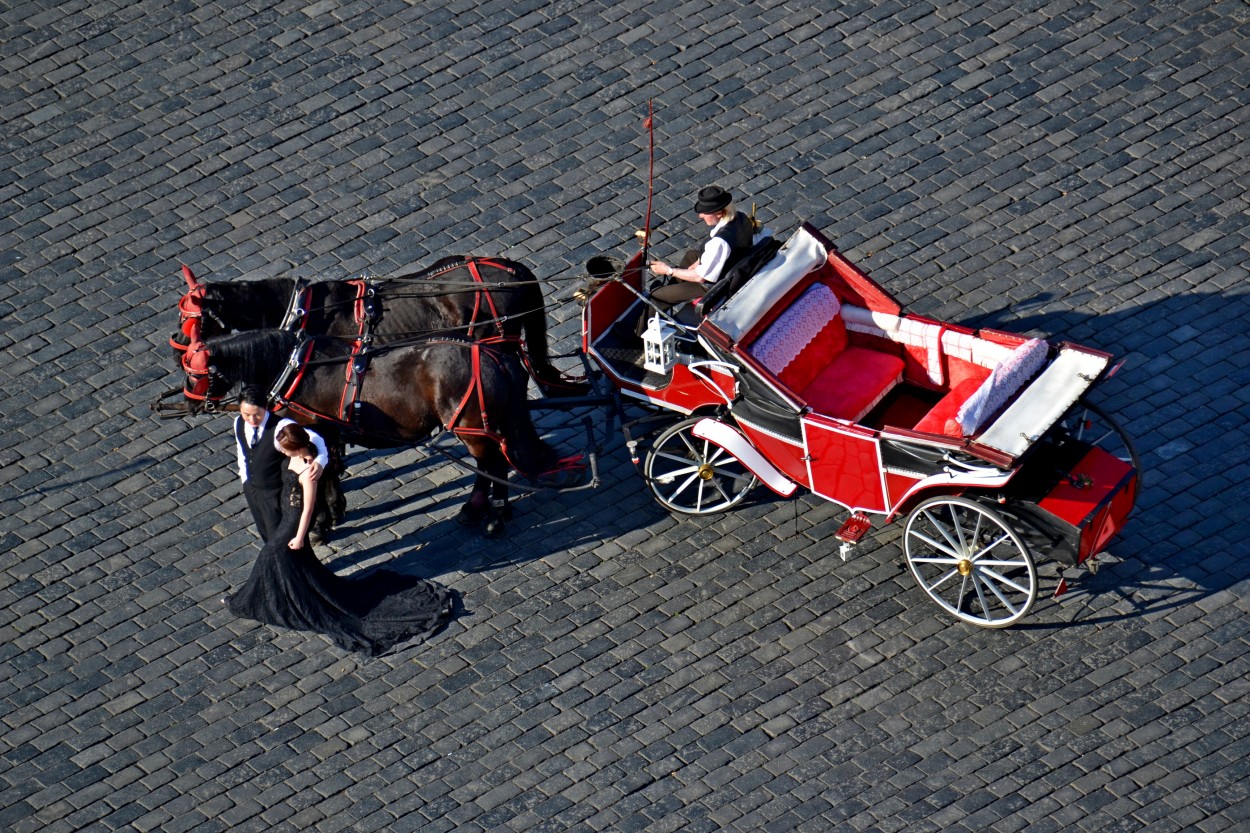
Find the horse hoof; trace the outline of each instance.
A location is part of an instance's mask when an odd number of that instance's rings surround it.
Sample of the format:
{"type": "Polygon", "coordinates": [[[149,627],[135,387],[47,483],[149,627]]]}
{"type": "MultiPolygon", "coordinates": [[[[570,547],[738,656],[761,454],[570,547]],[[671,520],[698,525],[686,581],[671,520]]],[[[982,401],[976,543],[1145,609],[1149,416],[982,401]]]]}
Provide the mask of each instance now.
{"type": "Polygon", "coordinates": [[[484,536],[489,539],[497,539],[504,536],[506,529],[503,520],[499,518],[492,518],[486,522],[483,532],[484,536]]]}
{"type": "Polygon", "coordinates": [[[466,527],[477,526],[481,520],[481,510],[469,504],[466,504],[461,507],[456,517],[456,521],[459,526],[466,527]]]}

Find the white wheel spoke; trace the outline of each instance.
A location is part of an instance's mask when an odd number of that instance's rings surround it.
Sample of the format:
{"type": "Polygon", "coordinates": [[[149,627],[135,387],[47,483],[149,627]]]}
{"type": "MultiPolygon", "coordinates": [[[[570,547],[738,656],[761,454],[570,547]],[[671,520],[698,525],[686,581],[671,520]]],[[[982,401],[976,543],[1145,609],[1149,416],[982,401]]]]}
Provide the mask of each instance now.
{"type": "Polygon", "coordinates": [[[669,452],[657,452],[655,455],[657,458],[681,464],[683,468],[673,472],[668,472],[671,474],[683,473],[686,471],[695,471],[698,467],[697,463],[692,463],[688,458],[673,454],[669,452]]]}
{"type": "Polygon", "coordinates": [[[946,540],[950,546],[952,553],[962,553],[959,542],[952,538],[943,524],[932,515],[927,510],[924,514],[930,521],[933,526],[946,540]]]}
{"type": "Polygon", "coordinates": [[[957,569],[952,569],[947,572],[937,581],[927,586],[929,590],[936,590],[939,588],[949,580],[959,574],[957,569]]]}
{"type": "Polygon", "coordinates": [[[982,619],[988,620],[992,618],[990,612],[982,587],[982,582],[978,580],[976,574],[972,573],[969,577],[974,588],[981,607],[982,615],[982,619]]]}
{"type": "Polygon", "coordinates": [[[964,601],[968,593],[969,576],[962,576],[959,590],[953,610],[957,612],[961,611],[963,607],[964,601]]]}
{"type": "Polygon", "coordinates": [[[912,533],[913,537],[917,538],[924,542],[934,549],[938,551],[946,554],[953,559],[958,560],[963,556],[956,550],[945,546],[937,541],[919,532],[913,531],[912,533]]]}
{"type": "Polygon", "coordinates": [[[1005,533],[1003,535],[986,546],[976,553],[971,556],[971,560],[975,561],[995,547],[1004,541],[1010,541],[1010,536],[1005,533]]]}
{"type": "Polygon", "coordinates": [[[699,450],[691,443],[690,439],[685,432],[681,432],[678,436],[689,452],[693,459],[697,459],[702,456],[699,450]]]}
{"type": "Polygon", "coordinates": [[[994,570],[988,569],[983,569],[979,571],[996,582],[1011,588],[1020,593],[1028,595],[1028,588],[994,570]]]}
{"type": "Polygon", "coordinates": [[[692,483],[699,480],[697,472],[695,472],[688,477],[681,485],[681,486],[674,491],[669,496],[670,500],[679,496],[692,483]]]}
{"type": "MultiPolygon", "coordinates": [[[[989,588],[989,589],[1004,607],[1013,615],[1018,612],[1018,608],[1009,601],[1000,591],[994,583],[981,578],[979,582],[989,588]]],[[[988,608],[983,606],[983,610],[986,614],[986,618],[991,618],[988,608]]]]}

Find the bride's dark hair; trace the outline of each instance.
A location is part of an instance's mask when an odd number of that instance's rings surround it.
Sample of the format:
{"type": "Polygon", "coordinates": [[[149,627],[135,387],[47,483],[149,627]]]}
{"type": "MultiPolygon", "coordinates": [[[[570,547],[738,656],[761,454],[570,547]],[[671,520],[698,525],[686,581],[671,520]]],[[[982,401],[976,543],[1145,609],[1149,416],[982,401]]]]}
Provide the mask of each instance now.
{"type": "Polygon", "coordinates": [[[278,431],[275,438],[278,446],[285,451],[292,453],[311,448],[311,441],[309,435],[301,426],[294,424],[288,424],[278,431]]]}

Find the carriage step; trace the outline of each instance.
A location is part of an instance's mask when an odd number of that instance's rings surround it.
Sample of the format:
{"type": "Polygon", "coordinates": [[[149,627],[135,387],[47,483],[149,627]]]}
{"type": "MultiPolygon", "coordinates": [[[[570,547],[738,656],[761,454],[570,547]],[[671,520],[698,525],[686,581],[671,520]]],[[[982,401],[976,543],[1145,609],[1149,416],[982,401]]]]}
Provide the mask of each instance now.
{"type": "Polygon", "coordinates": [[[858,544],[871,527],[871,519],[863,513],[855,513],[848,518],[834,535],[837,539],[850,544],[858,544]]]}

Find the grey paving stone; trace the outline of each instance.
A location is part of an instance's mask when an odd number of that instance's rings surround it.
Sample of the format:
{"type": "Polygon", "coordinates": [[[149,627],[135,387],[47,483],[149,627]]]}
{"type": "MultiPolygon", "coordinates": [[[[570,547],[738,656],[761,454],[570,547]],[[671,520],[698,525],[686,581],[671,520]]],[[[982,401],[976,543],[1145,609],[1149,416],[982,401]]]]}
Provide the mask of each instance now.
{"type": "MultiPolygon", "coordinates": [[[[737,9],[529,2],[499,3],[73,8],[21,2],[7,10],[0,150],[0,680],[0,827],[17,830],[1020,830],[1233,830],[1246,823],[1244,542],[1246,381],[1246,87],[1250,17],[1241,4],[853,3],[829,9],[768,1],[737,9]],[[256,551],[221,420],[154,422],[146,403],[173,382],[164,341],[173,324],[180,261],[213,278],[391,272],[463,250],[521,258],[546,280],[549,299],[568,298],[563,278],[601,250],[623,255],[646,202],[645,104],[656,105],[656,209],[672,249],[694,243],[686,206],[697,187],[715,180],[747,195],[780,232],[810,217],[917,313],[1091,343],[1132,360],[1098,395],[1136,439],[1149,469],[1141,504],[1103,569],[1008,633],[972,633],[929,608],[902,566],[896,530],[883,531],[847,564],[828,543],[842,513],[820,499],[759,500],[718,518],[672,519],[652,504],[617,443],[603,454],[605,487],[574,500],[521,500],[509,542],[487,543],[450,525],[462,478],[454,469],[399,455],[352,452],[348,526],[325,554],[337,570],[385,560],[460,588],[467,613],[422,649],[375,662],[337,656],[324,640],[233,621],[215,600],[242,581],[256,551]]],[[[578,310],[563,302],[549,311],[558,350],[577,346],[578,310]]]]}

